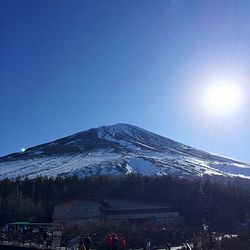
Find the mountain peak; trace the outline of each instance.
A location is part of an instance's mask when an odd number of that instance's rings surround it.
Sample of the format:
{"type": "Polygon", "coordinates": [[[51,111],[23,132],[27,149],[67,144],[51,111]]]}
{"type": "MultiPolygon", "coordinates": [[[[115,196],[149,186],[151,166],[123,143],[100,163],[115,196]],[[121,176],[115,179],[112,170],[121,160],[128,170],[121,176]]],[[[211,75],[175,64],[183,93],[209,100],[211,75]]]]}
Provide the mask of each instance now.
{"type": "Polygon", "coordinates": [[[109,133],[111,135],[115,136],[117,134],[124,134],[131,135],[137,131],[142,131],[144,130],[140,128],[133,125],[128,124],[124,123],[117,123],[117,124],[105,126],[101,126],[97,128],[98,134],[109,133]]]}

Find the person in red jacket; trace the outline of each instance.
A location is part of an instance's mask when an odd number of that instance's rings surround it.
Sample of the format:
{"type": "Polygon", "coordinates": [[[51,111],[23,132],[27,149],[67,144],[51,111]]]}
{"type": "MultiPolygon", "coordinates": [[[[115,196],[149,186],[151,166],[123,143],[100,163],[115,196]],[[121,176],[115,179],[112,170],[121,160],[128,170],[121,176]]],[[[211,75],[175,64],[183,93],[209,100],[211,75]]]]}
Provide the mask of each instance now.
{"type": "Polygon", "coordinates": [[[113,242],[113,240],[111,234],[108,234],[105,239],[106,249],[108,250],[112,250],[113,242]]]}
{"type": "Polygon", "coordinates": [[[126,242],[125,237],[121,237],[120,240],[120,248],[121,250],[125,250],[126,248],[126,242]]]}

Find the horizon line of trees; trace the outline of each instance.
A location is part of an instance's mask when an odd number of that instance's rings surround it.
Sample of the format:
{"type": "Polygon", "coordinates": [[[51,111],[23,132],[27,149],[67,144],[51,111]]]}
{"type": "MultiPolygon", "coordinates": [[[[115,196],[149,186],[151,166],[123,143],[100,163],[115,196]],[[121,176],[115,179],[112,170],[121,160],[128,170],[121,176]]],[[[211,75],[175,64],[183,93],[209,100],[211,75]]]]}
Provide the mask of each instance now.
{"type": "Polygon", "coordinates": [[[53,210],[56,203],[69,199],[102,199],[106,197],[114,197],[122,199],[128,199],[162,203],[166,205],[175,206],[183,217],[187,225],[197,227],[201,227],[202,224],[210,224],[213,229],[217,231],[224,231],[231,230],[237,226],[240,222],[245,223],[249,217],[250,205],[250,188],[248,188],[249,183],[243,181],[241,185],[239,180],[229,182],[222,179],[207,178],[194,180],[171,176],[142,176],[138,174],[132,174],[123,176],[101,176],[85,177],[81,178],[77,177],[58,177],[54,178],[40,177],[33,179],[14,180],[6,179],[0,181],[0,224],[15,221],[52,221],[53,210]]]}

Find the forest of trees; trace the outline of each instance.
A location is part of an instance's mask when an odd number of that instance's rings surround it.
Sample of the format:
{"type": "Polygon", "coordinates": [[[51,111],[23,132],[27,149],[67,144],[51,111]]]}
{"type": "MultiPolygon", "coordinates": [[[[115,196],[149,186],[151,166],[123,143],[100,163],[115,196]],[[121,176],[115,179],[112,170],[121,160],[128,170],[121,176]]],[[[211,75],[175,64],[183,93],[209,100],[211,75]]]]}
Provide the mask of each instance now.
{"type": "Polygon", "coordinates": [[[238,180],[227,182],[210,178],[196,179],[192,180],[188,179],[166,176],[152,177],[132,174],[124,176],[102,176],[78,178],[79,177],[55,178],[40,177],[35,179],[13,180],[6,179],[0,181],[0,222],[2,225],[7,222],[16,221],[52,221],[53,208],[56,203],[69,199],[79,198],[98,199],[109,197],[113,197],[145,201],[158,202],[175,206],[185,221],[186,225],[199,228],[203,224],[210,224],[213,229],[217,231],[224,232],[236,228],[240,223],[244,223],[248,219],[250,208],[250,190],[248,187],[249,183],[246,181],[240,185],[238,180]]]}

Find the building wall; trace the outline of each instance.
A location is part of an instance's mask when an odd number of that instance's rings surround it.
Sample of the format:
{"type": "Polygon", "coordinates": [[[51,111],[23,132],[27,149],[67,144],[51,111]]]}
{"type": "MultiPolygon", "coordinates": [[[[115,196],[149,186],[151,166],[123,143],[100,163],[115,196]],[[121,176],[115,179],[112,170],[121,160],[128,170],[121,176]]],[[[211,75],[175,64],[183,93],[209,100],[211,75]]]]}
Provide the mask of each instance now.
{"type": "Polygon", "coordinates": [[[139,202],[132,201],[126,200],[110,199],[107,201],[110,205],[110,209],[139,209],[146,208],[146,209],[158,207],[162,207],[166,208],[168,206],[163,206],[160,204],[153,203],[139,202]]]}
{"type": "Polygon", "coordinates": [[[154,218],[162,220],[166,219],[166,220],[171,218],[171,219],[179,217],[179,213],[177,212],[172,212],[170,213],[153,213],[129,214],[110,215],[107,216],[107,219],[112,220],[118,220],[135,219],[145,219],[154,218]]]}
{"type": "Polygon", "coordinates": [[[84,223],[91,219],[91,220],[95,220],[98,221],[102,216],[102,214],[99,209],[100,205],[98,202],[82,200],[73,200],[75,201],[71,201],[60,204],[55,206],[53,218],[53,224],[54,228],[57,224],[63,224],[84,223]]]}
{"type": "Polygon", "coordinates": [[[100,221],[104,219],[113,221],[136,220],[141,220],[146,219],[153,218],[157,221],[176,222],[180,221],[179,213],[172,208],[167,206],[159,206],[159,204],[143,203],[120,200],[109,200],[105,202],[109,206],[104,206],[102,202],[82,200],[75,200],[60,204],[55,206],[53,221],[54,226],[58,224],[86,223],[88,221],[100,221]]]}

